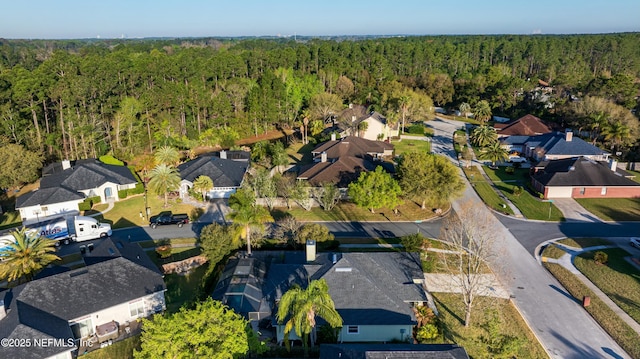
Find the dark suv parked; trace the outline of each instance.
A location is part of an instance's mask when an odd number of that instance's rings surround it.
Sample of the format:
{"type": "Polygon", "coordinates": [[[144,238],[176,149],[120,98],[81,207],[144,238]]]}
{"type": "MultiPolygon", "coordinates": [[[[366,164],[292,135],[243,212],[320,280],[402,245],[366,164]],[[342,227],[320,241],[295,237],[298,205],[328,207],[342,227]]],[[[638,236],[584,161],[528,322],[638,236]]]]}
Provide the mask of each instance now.
{"type": "Polygon", "coordinates": [[[173,214],[170,212],[163,212],[158,215],[150,217],[150,226],[155,229],[159,225],[166,225],[175,224],[179,227],[181,227],[185,224],[189,223],[189,218],[187,214],[173,214]]]}

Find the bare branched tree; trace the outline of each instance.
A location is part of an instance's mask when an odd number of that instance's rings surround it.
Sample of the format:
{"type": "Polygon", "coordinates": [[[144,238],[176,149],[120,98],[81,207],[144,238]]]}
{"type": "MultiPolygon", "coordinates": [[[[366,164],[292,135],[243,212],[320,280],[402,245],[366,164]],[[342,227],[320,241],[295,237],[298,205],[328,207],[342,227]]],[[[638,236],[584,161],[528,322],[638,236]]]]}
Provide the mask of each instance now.
{"type": "Polygon", "coordinates": [[[452,276],[453,283],[462,295],[465,307],[465,314],[464,323],[465,327],[470,327],[472,311],[475,299],[483,290],[486,283],[483,280],[483,274],[487,274],[488,263],[494,255],[494,242],[496,234],[494,227],[494,220],[488,212],[478,204],[469,202],[461,205],[460,210],[448,217],[441,231],[440,239],[448,243],[453,250],[450,254],[442,256],[443,263],[452,276]]]}

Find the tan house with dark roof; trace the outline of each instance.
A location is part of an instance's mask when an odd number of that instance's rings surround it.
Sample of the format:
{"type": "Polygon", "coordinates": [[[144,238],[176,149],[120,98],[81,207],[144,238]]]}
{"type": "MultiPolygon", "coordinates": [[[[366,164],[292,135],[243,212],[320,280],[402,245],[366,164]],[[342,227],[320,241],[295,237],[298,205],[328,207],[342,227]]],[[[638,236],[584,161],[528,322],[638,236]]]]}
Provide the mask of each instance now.
{"type": "Polygon", "coordinates": [[[332,140],[328,141],[317,146],[312,152],[314,163],[310,165],[302,167],[298,173],[297,180],[307,180],[310,185],[318,187],[330,182],[335,184],[340,188],[346,188],[348,184],[356,180],[362,171],[373,171],[378,165],[382,165],[383,158],[393,155],[393,145],[385,142],[375,141],[353,136],[349,136],[339,139],[332,135],[332,140]]]}

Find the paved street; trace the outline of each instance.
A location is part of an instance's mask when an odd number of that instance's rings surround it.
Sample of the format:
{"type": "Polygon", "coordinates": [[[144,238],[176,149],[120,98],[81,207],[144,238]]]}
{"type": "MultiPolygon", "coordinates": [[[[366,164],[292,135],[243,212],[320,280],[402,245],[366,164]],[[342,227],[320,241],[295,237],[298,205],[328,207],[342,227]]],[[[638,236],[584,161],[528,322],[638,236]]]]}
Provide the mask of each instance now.
{"type": "MultiPolygon", "coordinates": [[[[494,222],[497,244],[500,254],[492,264],[503,285],[512,298],[514,303],[552,358],[630,358],[587,313],[535,259],[535,250],[542,243],[548,240],[567,237],[619,237],[620,243],[630,236],[638,236],[640,232],[640,223],[614,223],[573,221],[557,223],[526,221],[495,214],[483,205],[468,183],[463,197],[454,202],[454,210],[466,201],[478,202],[494,222]]],[[[419,232],[428,237],[438,237],[442,223],[441,219],[427,222],[324,222],[337,237],[395,237],[419,232]]],[[[113,235],[114,240],[132,241],[195,236],[206,223],[193,223],[180,228],[176,226],[165,226],[154,229],[144,227],[116,230],[113,235]]],[[[451,132],[462,124],[439,120],[430,122],[431,126],[437,126],[434,147],[435,153],[444,153],[454,161],[451,142],[451,132]]],[[[74,250],[78,244],[61,248],[63,253],[74,250]]]]}

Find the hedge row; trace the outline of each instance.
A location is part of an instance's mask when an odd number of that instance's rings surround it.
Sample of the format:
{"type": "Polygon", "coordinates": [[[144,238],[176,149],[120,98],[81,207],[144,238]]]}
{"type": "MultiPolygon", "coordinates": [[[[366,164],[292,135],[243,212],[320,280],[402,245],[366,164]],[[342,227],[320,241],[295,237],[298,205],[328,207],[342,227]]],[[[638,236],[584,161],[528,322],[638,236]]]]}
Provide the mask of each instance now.
{"type": "Polygon", "coordinates": [[[138,182],[134,188],[122,190],[118,191],[118,197],[121,199],[127,198],[128,196],[145,193],[144,192],[144,187],[143,183],[139,182],[138,182]]]}
{"type": "Polygon", "coordinates": [[[82,202],[78,205],[80,211],[86,211],[90,210],[93,206],[95,204],[97,204],[101,202],[101,198],[99,196],[95,196],[93,197],[89,197],[87,198],[82,202]]]}

